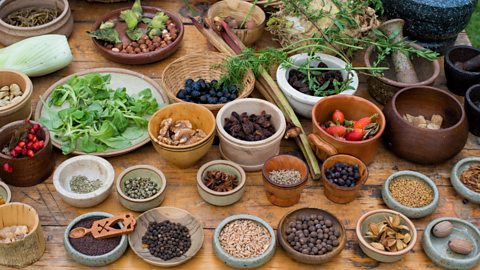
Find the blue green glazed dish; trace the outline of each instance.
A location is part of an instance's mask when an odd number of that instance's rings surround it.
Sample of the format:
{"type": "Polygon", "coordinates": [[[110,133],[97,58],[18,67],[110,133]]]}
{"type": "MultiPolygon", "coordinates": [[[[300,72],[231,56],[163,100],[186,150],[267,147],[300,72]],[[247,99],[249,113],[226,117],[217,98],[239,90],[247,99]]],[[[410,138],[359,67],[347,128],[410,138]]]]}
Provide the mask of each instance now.
{"type": "Polygon", "coordinates": [[[480,166],[480,157],[469,157],[461,160],[456,163],[451,172],[450,180],[453,187],[459,195],[473,203],[480,204],[480,193],[474,191],[465,186],[460,180],[460,176],[462,172],[468,169],[472,166],[480,166]]]}
{"type": "Polygon", "coordinates": [[[422,247],[429,258],[437,265],[446,269],[456,269],[460,270],[467,269],[471,269],[477,266],[480,262],[480,231],[472,223],[457,218],[449,217],[442,217],[434,220],[428,224],[424,232],[422,242],[422,247]],[[448,246],[448,241],[453,238],[461,238],[469,240],[473,246],[473,250],[467,255],[458,254],[450,250],[448,246]],[[452,233],[446,237],[440,238],[436,237],[432,234],[432,230],[435,225],[443,221],[448,221],[452,223],[453,227],[452,233]]]}

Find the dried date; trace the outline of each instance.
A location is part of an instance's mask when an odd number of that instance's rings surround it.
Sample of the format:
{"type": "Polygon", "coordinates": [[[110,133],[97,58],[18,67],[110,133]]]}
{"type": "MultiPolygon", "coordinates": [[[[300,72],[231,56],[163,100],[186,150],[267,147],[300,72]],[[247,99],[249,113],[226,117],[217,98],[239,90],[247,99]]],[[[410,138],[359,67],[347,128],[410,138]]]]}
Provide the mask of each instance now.
{"type": "Polygon", "coordinates": [[[225,118],[224,128],[226,132],[235,138],[246,141],[258,141],[263,140],[273,135],[276,131],[274,127],[271,122],[271,115],[263,111],[259,115],[253,114],[249,115],[246,111],[240,114],[234,111],[229,118],[225,118]]]}

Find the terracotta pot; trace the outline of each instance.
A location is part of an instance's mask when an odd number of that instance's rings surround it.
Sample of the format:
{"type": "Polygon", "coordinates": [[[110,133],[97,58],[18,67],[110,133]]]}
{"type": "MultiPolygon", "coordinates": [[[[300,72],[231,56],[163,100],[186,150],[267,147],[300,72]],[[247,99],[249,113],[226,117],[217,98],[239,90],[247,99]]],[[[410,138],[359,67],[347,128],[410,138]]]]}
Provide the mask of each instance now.
{"type": "Polygon", "coordinates": [[[366,165],[360,160],[352,156],[340,154],[340,155],[331,156],[323,162],[322,167],[322,180],[324,187],[324,193],[327,198],[333,202],[338,203],[348,203],[352,201],[357,197],[360,190],[363,185],[364,185],[368,178],[368,170],[366,165]],[[334,166],[338,162],[343,162],[352,165],[359,164],[359,169],[360,179],[356,183],[354,187],[341,187],[335,184],[328,180],[325,174],[326,170],[334,166]]]}
{"type": "Polygon", "coordinates": [[[390,102],[383,109],[388,124],[385,133],[388,147],[398,156],[410,161],[423,164],[433,164],[445,161],[453,157],[462,150],[467,140],[468,134],[468,127],[465,113],[460,102],[451,94],[443,90],[431,87],[423,86],[406,88],[396,93],[390,102]],[[402,117],[407,113],[414,116],[423,115],[429,120],[433,114],[440,114],[443,118],[442,128],[438,130],[433,130],[417,127],[410,123],[402,117]]]}
{"type": "Polygon", "coordinates": [[[470,132],[476,136],[480,136],[480,85],[474,85],[468,90],[465,96],[464,106],[469,125],[470,132]]]}
{"type": "MultiPolygon", "coordinates": [[[[10,173],[6,172],[2,169],[0,169],[0,178],[9,185],[25,187],[32,186],[41,183],[52,174],[55,164],[49,132],[46,127],[36,122],[31,121],[32,124],[39,124],[41,125],[40,136],[44,138],[45,146],[32,157],[13,158],[0,152],[0,164],[9,163],[13,168],[13,172],[10,173]]],[[[8,144],[16,129],[22,125],[23,125],[24,121],[15,121],[0,128],[0,147],[2,148],[8,144]]]]}
{"type": "Polygon", "coordinates": [[[338,154],[346,154],[354,156],[358,158],[367,164],[372,162],[380,144],[380,140],[385,128],[385,118],[381,110],[373,103],[361,97],[344,95],[337,95],[327,97],[316,103],[312,111],[313,133],[308,136],[310,142],[316,154],[321,160],[325,160],[329,157],[338,154]],[[373,137],[366,140],[358,141],[348,141],[337,139],[325,132],[319,125],[331,119],[331,114],[337,109],[341,110],[344,114],[346,119],[356,120],[366,116],[370,116],[377,113],[380,116],[375,120],[380,126],[378,133],[373,137]]]}
{"type": "Polygon", "coordinates": [[[44,0],[40,2],[36,2],[27,0],[5,0],[0,3],[0,18],[4,18],[12,12],[22,8],[33,7],[31,6],[53,7],[57,7],[62,11],[60,15],[50,22],[39,26],[31,27],[23,27],[13,26],[0,19],[0,43],[1,43],[7,46],[9,45],[30,37],[49,34],[61,34],[68,37],[71,33],[73,29],[73,19],[68,0],[44,0]]]}
{"type": "Polygon", "coordinates": [[[0,126],[3,126],[9,123],[19,120],[30,119],[32,111],[31,106],[31,95],[33,91],[33,85],[31,81],[27,75],[21,72],[15,70],[9,69],[0,69],[0,87],[14,83],[20,86],[23,93],[22,97],[20,101],[0,108],[0,126]]]}
{"type": "Polygon", "coordinates": [[[479,72],[466,71],[455,66],[456,61],[462,63],[476,56],[480,55],[480,49],[475,48],[470,46],[456,46],[449,49],[446,53],[444,59],[444,64],[445,74],[447,81],[447,86],[450,91],[457,95],[464,96],[467,90],[472,86],[476,84],[480,84],[480,69],[479,72]]]}
{"type": "Polygon", "coordinates": [[[291,155],[277,155],[267,160],[263,167],[262,173],[264,186],[268,200],[274,205],[286,207],[296,204],[300,200],[301,194],[307,182],[308,176],[308,169],[306,164],[303,160],[291,155]],[[292,170],[292,169],[300,172],[300,182],[292,185],[279,184],[272,181],[269,176],[270,172],[276,170],[292,170]]]}

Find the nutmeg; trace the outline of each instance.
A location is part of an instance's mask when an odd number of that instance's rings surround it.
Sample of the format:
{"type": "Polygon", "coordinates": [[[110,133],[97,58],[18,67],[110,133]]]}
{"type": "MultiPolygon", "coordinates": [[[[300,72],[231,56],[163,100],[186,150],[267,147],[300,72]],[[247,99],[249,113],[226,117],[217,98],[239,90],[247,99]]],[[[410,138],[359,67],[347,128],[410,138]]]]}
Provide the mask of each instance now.
{"type": "Polygon", "coordinates": [[[468,255],[473,250],[473,246],[471,242],[468,240],[460,238],[453,238],[449,240],[448,245],[450,249],[454,252],[459,254],[468,255]]]}
{"type": "Polygon", "coordinates": [[[442,238],[446,237],[451,234],[453,230],[453,226],[451,222],[447,221],[444,221],[437,223],[433,228],[432,232],[435,237],[442,238]]]}

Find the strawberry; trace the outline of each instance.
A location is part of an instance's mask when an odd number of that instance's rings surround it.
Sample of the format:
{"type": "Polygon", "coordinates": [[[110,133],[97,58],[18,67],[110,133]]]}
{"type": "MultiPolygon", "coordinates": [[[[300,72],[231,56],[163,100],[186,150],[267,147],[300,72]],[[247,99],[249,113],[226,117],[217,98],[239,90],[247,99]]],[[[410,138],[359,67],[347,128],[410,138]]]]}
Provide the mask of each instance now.
{"type": "Polygon", "coordinates": [[[337,109],[337,111],[336,109],[332,115],[333,122],[337,124],[338,125],[342,125],[344,123],[345,119],[343,112],[341,112],[341,111],[337,109]]]}
{"type": "Polygon", "coordinates": [[[3,170],[8,173],[12,173],[13,171],[13,167],[8,163],[4,163],[3,166],[3,170]]]}
{"type": "Polygon", "coordinates": [[[372,116],[368,117],[364,117],[356,121],[355,122],[353,125],[354,128],[364,129],[367,125],[371,123],[372,121],[373,120],[378,117],[378,114],[373,114],[372,116]]]}
{"type": "Polygon", "coordinates": [[[331,126],[327,128],[326,129],[325,131],[329,134],[335,137],[344,137],[347,131],[345,127],[340,125],[336,126],[331,126]]]}
{"type": "Polygon", "coordinates": [[[358,128],[354,128],[353,131],[346,133],[345,138],[348,141],[361,141],[366,132],[365,130],[358,128]]]}

